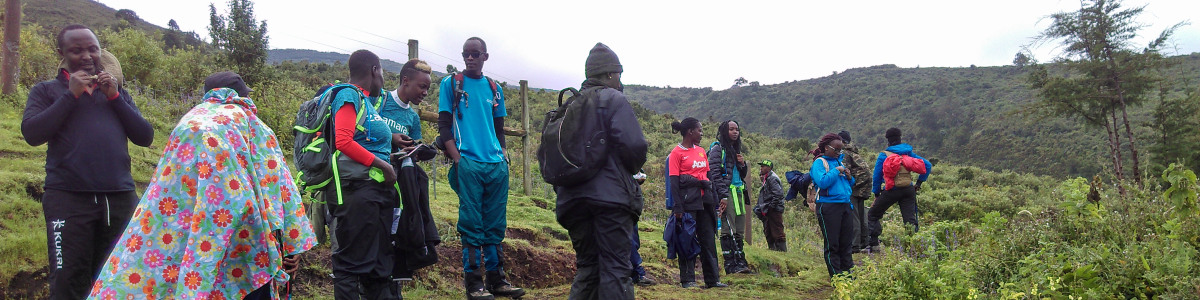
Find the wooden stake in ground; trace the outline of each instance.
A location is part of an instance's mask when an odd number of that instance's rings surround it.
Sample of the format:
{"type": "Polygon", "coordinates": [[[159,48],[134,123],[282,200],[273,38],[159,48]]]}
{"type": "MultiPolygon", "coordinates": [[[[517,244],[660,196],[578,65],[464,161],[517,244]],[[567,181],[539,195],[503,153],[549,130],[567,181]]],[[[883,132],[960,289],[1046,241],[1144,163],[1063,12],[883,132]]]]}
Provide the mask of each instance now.
{"type": "Polygon", "coordinates": [[[3,64],[0,68],[0,85],[2,85],[2,93],[8,95],[16,92],[16,82],[19,72],[19,48],[21,16],[21,5],[20,0],[6,0],[6,5],[4,17],[4,41],[2,49],[3,64]]]}

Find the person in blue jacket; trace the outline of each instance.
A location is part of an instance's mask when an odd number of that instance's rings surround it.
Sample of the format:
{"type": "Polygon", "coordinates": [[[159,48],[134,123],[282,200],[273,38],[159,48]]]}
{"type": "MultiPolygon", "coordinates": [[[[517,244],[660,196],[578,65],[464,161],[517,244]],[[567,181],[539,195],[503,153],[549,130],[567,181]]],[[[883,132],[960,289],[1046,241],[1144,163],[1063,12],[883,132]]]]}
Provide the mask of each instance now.
{"type": "Polygon", "coordinates": [[[902,131],[897,128],[890,128],[884,133],[889,146],[877,156],[873,176],[872,189],[875,199],[868,213],[868,221],[870,229],[869,248],[872,252],[880,251],[878,238],[882,231],[880,220],[891,206],[898,203],[905,223],[912,226],[914,233],[919,229],[918,212],[915,195],[921,188],[922,183],[926,181],[932,170],[932,163],[913,152],[912,146],[901,142],[902,131]],[[911,176],[907,173],[900,174],[896,177],[908,176],[907,180],[894,179],[895,183],[890,189],[886,187],[883,169],[888,153],[896,155],[906,155],[924,161],[926,172],[918,177],[915,183],[912,183],[911,176]]]}
{"type": "Polygon", "coordinates": [[[852,247],[854,236],[854,216],[850,199],[854,179],[842,163],[842,150],[845,145],[837,134],[830,133],[821,137],[817,148],[810,153],[815,157],[810,172],[815,188],[818,189],[816,202],[816,210],[822,235],[824,239],[824,249],[823,258],[826,263],[828,271],[831,277],[850,271],[853,266],[852,255],[852,247]]]}

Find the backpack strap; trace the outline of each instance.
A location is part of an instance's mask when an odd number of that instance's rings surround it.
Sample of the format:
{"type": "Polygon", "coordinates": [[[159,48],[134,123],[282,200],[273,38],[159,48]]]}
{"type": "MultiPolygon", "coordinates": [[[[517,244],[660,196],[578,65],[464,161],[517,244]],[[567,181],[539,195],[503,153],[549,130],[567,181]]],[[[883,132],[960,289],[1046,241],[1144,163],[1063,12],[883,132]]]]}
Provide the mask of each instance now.
{"type": "Polygon", "coordinates": [[[460,119],[462,119],[462,115],[458,108],[459,102],[470,96],[463,89],[463,83],[464,75],[461,73],[454,73],[450,75],[451,77],[450,85],[452,88],[452,93],[451,114],[460,119]]]}
{"type": "Polygon", "coordinates": [[[889,157],[892,156],[896,155],[898,154],[888,151],[883,151],[884,154],[889,157]]]}
{"type": "MultiPolygon", "coordinates": [[[[332,99],[336,97],[336,93],[345,88],[351,88],[359,94],[361,104],[356,112],[356,131],[361,131],[365,130],[364,124],[365,124],[366,107],[368,103],[365,102],[366,99],[361,90],[350,84],[337,84],[326,91],[327,94],[321,96],[330,98],[331,112],[331,117],[326,121],[333,125],[333,115],[336,115],[336,111],[332,107],[333,103],[332,99]]],[[[332,139],[337,135],[330,133],[327,142],[331,144],[330,148],[334,150],[331,156],[331,166],[333,173],[332,180],[333,178],[336,198],[339,205],[343,204],[343,195],[338,164],[338,157],[343,153],[332,146],[336,142],[332,139]]],[[[327,128],[333,128],[332,125],[327,128]]]]}
{"type": "Polygon", "coordinates": [[[489,77],[484,76],[488,83],[493,93],[493,108],[499,106],[499,101],[503,98],[502,89],[494,80],[489,77]]]}
{"type": "MultiPolygon", "coordinates": [[[[726,153],[725,151],[722,147],[721,152],[721,161],[722,175],[729,175],[728,168],[725,167],[726,159],[725,155],[726,153]]],[[[718,141],[714,141],[714,142],[710,144],[709,151],[711,151],[716,147],[720,146],[720,142],[718,141]]]]}

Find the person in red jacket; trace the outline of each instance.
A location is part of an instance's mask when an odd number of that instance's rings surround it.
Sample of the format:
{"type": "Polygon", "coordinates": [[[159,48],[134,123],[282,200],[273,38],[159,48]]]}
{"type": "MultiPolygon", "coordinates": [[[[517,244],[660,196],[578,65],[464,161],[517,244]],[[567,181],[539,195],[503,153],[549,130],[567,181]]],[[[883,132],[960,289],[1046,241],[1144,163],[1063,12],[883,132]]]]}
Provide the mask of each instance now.
{"type": "MultiPolygon", "coordinates": [[[[677,219],[682,219],[684,213],[692,214],[696,221],[696,234],[701,250],[698,258],[702,265],[706,288],[728,286],[719,281],[719,270],[716,255],[715,235],[716,227],[716,212],[717,204],[714,192],[708,177],[709,166],[705,151],[700,145],[703,133],[701,124],[696,118],[688,117],[682,121],[672,123],[672,130],[682,135],[682,142],[672,149],[668,162],[669,184],[672,190],[670,194],[677,200],[671,210],[677,219]]],[[[685,288],[696,287],[695,276],[695,260],[680,257],[679,262],[680,278],[681,286],[685,288]]]]}

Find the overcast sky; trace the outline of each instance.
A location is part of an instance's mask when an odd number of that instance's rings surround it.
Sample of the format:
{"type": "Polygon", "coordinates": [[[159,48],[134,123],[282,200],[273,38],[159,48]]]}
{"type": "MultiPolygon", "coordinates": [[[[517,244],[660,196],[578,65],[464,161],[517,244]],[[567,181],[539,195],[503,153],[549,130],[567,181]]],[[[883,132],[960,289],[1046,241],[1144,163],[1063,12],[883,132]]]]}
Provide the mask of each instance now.
{"type": "MultiPolygon", "coordinates": [[[[901,67],[952,67],[1008,65],[1020,48],[1051,23],[1045,16],[1058,12],[1079,10],[1079,0],[1027,0],[993,1],[962,0],[914,1],[622,1],[458,1],[256,0],[255,17],[267,21],[270,49],[297,48],[346,53],[365,48],[385,58],[403,62],[407,57],[407,39],[419,39],[420,57],[440,71],[449,63],[462,70],[461,45],[468,37],[479,36],[487,42],[490,58],[483,68],[486,74],[502,81],[529,80],[532,87],[559,88],[578,85],[584,79],[583,66],[589,49],[598,41],[607,44],[617,53],[625,69],[624,83],[659,86],[728,88],[738,77],[769,84],[820,77],[852,68],[894,63],[901,67]]],[[[184,31],[194,31],[208,40],[209,3],[215,3],[219,13],[227,14],[227,0],[99,0],[114,9],[133,9],[142,19],[164,27],[173,18],[184,31]]],[[[1200,0],[1126,0],[1125,7],[1147,6],[1139,21],[1147,25],[1136,44],[1141,47],[1167,27],[1190,18],[1200,11],[1200,0]]],[[[1177,30],[1167,54],[1174,55],[1200,52],[1200,25],[1192,24],[1177,30]]],[[[1035,48],[1035,59],[1049,62],[1058,51],[1056,43],[1035,48]]]]}

